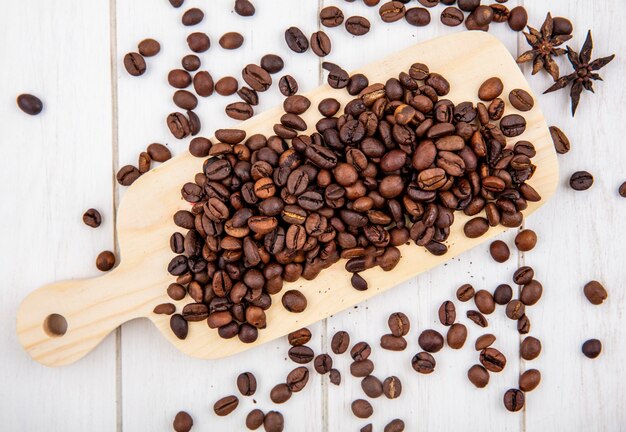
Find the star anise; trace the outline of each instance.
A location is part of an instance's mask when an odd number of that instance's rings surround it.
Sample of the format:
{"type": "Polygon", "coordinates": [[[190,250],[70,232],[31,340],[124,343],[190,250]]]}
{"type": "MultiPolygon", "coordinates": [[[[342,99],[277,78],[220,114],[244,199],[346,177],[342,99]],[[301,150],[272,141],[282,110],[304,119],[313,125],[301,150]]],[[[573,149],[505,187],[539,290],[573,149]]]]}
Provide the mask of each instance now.
{"type": "Polygon", "coordinates": [[[544,94],[552,92],[566,87],[570,84],[572,84],[570,92],[572,116],[574,116],[580,100],[580,96],[583,90],[594,92],[593,85],[593,80],[602,80],[601,75],[593,72],[602,68],[614,59],[615,55],[608,56],[591,61],[593,46],[591,31],[588,31],[587,37],[582,47],[580,54],[575,51],[568,46],[567,51],[568,59],[574,68],[574,72],[558,79],[556,83],[545,91],[544,94]]]}
{"type": "Polygon", "coordinates": [[[552,15],[548,13],[544,22],[541,27],[540,31],[528,26],[529,33],[524,32],[527,41],[532,48],[518,57],[517,63],[524,63],[533,60],[533,75],[539,72],[539,70],[544,69],[550,74],[555,82],[559,77],[559,68],[557,64],[554,60],[555,57],[565,54],[565,50],[557,47],[573,37],[570,35],[554,35],[554,29],[552,15]]]}

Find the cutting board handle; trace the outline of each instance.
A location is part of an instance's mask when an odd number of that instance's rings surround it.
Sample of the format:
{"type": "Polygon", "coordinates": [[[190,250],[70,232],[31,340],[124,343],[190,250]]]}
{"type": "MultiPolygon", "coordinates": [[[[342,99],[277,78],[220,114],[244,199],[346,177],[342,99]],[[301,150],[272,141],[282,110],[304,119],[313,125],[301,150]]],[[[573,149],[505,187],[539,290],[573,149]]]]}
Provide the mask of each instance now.
{"type": "Polygon", "coordinates": [[[146,302],[145,287],[141,287],[141,279],[139,273],[135,277],[119,266],[112,271],[98,278],[62,281],[44,286],[29,294],[20,305],[17,316],[17,334],[21,344],[34,360],[49,366],[57,366],[71,363],[81,358],[93,349],[111,332],[126,321],[147,315],[154,304],[146,302]]]}

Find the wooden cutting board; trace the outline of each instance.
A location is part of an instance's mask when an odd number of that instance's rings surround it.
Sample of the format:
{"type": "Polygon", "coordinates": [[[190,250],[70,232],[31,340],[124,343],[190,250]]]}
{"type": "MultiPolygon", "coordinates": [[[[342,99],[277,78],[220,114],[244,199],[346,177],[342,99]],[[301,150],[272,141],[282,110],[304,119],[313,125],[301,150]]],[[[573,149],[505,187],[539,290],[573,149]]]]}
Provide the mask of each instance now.
{"type": "MultiPolygon", "coordinates": [[[[181,198],[180,190],[183,184],[193,180],[195,174],[202,171],[203,160],[185,152],[140,177],[125,194],[118,211],[117,226],[120,249],[120,263],[114,270],[97,278],[58,282],[42,287],[28,295],[19,308],[17,319],[17,334],[25,350],[38,362],[51,366],[69,364],[84,356],[117,327],[132,319],[146,317],[156,325],[167,340],[188,355],[207,359],[228,356],[287,334],[370,298],[440,264],[504,231],[504,227],[491,228],[487,234],[477,239],[467,239],[461,229],[469,218],[457,211],[448,242],[449,252],[443,256],[435,256],[413,244],[400,247],[402,259],[392,272],[374,268],[361,273],[371,287],[366,292],[352,289],[344,259],[325,270],[313,281],[300,280],[285,284],[283,292],[294,287],[303,292],[308,300],[308,308],[301,314],[288,313],[280,303],[280,293],[273,297],[273,305],[267,312],[267,328],[259,332],[259,339],[253,344],[243,344],[237,339],[223,340],[203,322],[190,323],[187,340],[178,340],[169,328],[170,316],[153,314],[154,305],[167,302],[176,303],[178,312],[191,299],[173,302],[166,294],[166,287],[175,280],[165,269],[173,256],[169,246],[169,236],[178,229],[171,218],[178,209],[189,209],[190,205],[181,198]]],[[[382,82],[408,69],[412,63],[419,62],[429,65],[431,71],[443,74],[451,84],[451,92],[446,97],[454,102],[477,101],[477,92],[481,83],[491,76],[501,77],[506,87],[502,97],[507,103],[507,113],[516,112],[508,102],[508,92],[517,87],[533,93],[509,51],[494,37],[482,32],[463,32],[435,39],[409,48],[358,70],[368,76],[371,83],[382,82]]],[[[547,201],[554,192],[558,177],[558,163],[547,125],[539,106],[535,104],[532,110],[523,114],[527,121],[526,133],[510,142],[526,139],[535,145],[537,171],[529,183],[544,197],[541,202],[531,203],[524,213],[526,217],[547,201]]],[[[322,99],[332,96],[344,104],[351,99],[345,90],[335,90],[325,85],[305,95],[312,101],[310,109],[302,116],[310,126],[308,133],[312,132],[319,116],[316,107],[322,99]]],[[[272,128],[282,114],[281,106],[253,117],[238,126],[250,135],[257,133],[272,135],[272,128]]]]}

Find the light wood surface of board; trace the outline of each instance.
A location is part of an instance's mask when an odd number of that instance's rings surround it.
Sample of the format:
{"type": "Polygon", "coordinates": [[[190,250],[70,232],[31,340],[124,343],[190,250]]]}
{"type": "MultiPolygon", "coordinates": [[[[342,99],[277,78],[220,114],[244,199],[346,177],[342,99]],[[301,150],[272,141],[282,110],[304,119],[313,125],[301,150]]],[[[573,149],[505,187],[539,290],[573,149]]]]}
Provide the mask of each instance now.
{"type": "MultiPolygon", "coordinates": [[[[463,226],[470,218],[457,211],[448,241],[449,249],[445,255],[436,256],[414,245],[404,245],[399,248],[403,257],[393,271],[387,272],[378,267],[361,272],[372,288],[360,292],[351,287],[350,274],[344,270],[345,260],[338,262],[311,281],[301,280],[285,284],[283,291],[296,288],[306,295],[308,305],[303,313],[289,313],[280,303],[281,294],[273,295],[273,304],[267,313],[268,327],[259,332],[259,338],[252,344],[244,344],[236,338],[223,340],[203,322],[190,323],[189,335],[183,341],[175,337],[169,326],[170,316],[153,314],[152,310],[156,305],[171,301],[164,289],[176,279],[168,274],[167,265],[173,255],[169,246],[169,238],[177,229],[171,217],[177,210],[191,208],[180,196],[181,185],[193,180],[195,173],[202,172],[203,159],[193,157],[189,152],[185,152],[140,177],[129,189],[119,207],[117,223],[121,262],[115,270],[94,280],[59,282],[42,288],[29,295],[22,304],[18,313],[17,333],[24,347],[36,360],[51,366],[67,364],[83,356],[119,325],[134,318],[147,317],[153,321],[170,342],[187,354],[201,358],[217,358],[240,352],[316,322],[382,292],[471,248],[504,231],[504,227],[492,228],[488,234],[476,239],[468,239],[462,232],[463,226]],[[67,320],[67,332],[61,336],[49,333],[42,324],[50,314],[59,314],[67,320]]],[[[372,83],[381,82],[408,70],[414,62],[423,62],[450,81],[451,91],[446,97],[456,103],[476,99],[477,89],[489,77],[502,76],[506,93],[518,87],[532,92],[514,60],[501,42],[493,36],[483,32],[466,32],[443,37],[408,48],[357,71],[366,74],[372,83]]],[[[536,146],[537,154],[533,160],[538,168],[529,183],[543,196],[541,202],[531,203],[524,213],[531,214],[552,196],[558,177],[558,163],[548,128],[538,105],[524,115],[527,124],[525,133],[509,141],[509,146],[520,140],[528,140],[536,146]]],[[[309,123],[308,133],[312,133],[319,114],[315,110],[320,101],[329,97],[336,97],[344,107],[351,98],[345,90],[337,90],[325,85],[307,94],[312,106],[302,117],[309,123]]],[[[270,137],[273,127],[285,111],[277,106],[239,125],[250,136],[259,132],[270,137]]],[[[190,300],[184,299],[178,302],[179,311],[190,300]]],[[[507,102],[507,113],[518,112],[507,102]]]]}
{"type": "MultiPolygon", "coordinates": [[[[111,0],[100,2],[26,0],[6,3],[0,16],[0,54],[4,67],[0,69],[0,146],[4,152],[0,162],[0,234],[4,244],[0,254],[0,334],[3,366],[0,370],[0,429],[16,431],[170,431],[173,415],[182,408],[194,415],[194,430],[242,431],[245,414],[252,408],[278,409],[285,415],[286,431],[307,432],[357,430],[366,423],[350,413],[350,401],[364,396],[359,381],[348,375],[349,356],[334,356],[334,364],[342,373],[342,386],[330,385],[327,378],[313,373],[306,389],[279,407],[270,403],[268,393],[295,365],[286,358],[286,337],[271,341],[240,355],[208,361],[191,358],[164,341],[150,320],[135,320],[124,325],[88,356],[68,367],[49,369],[32,360],[17,341],[15,321],[19,303],[39,286],[58,280],[98,276],[93,262],[100,249],[116,250],[115,210],[127,188],[117,186],[113,176],[119,166],[136,163],[137,154],[152,142],[162,142],[179,155],[189,142],[172,140],[163,118],[176,107],[166,97],[173,92],[164,78],[186,52],[185,36],[192,31],[208,31],[213,47],[199,57],[213,76],[240,75],[241,68],[271,51],[285,58],[285,72],[294,75],[305,93],[323,82],[320,60],[310,52],[296,56],[286,48],[282,33],[287,26],[298,25],[307,35],[321,27],[332,39],[334,51],[326,58],[351,71],[419,42],[464,29],[444,27],[438,20],[443,5],[431,9],[432,23],[427,27],[415,28],[404,22],[382,24],[377,9],[341,0],[301,1],[295,9],[292,0],[256,0],[257,15],[243,20],[232,12],[232,0],[186,0],[183,9],[173,9],[166,0],[111,0]],[[228,417],[218,418],[211,411],[212,402],[227,394],[236,393],[235,378],[244,369],[256,373],[260,388],[254,398],[242,398],[238,409],[228,417]],[[342,26],[331,30],[319,26],[317,15],[321,6],[339,5],[346,15],[363,15],[372,22],[371,32],[359,38],[347,34],[342,26]],[[123,69],[121,58],[146,36],[160,40],[162,53],[148,60],[148,72],[141,78],[130,77],[123,69]],[[47,107],[42,115],[32,119],[15,109],[15,96],[23,91],[41,95],[47,107]],[[215,41],[226,31],[239,31],[247,38],[242,48],[233,52],[220,49],[215,41]],[[195,5],[207,13],[202,24],[186,29],[179,21],[184,10],[195,5]],[[81,225],[80,216],[88,207],[98,207],[105,219],[97,231],[81,225]]],[[[624,430],[626,376],[619,371],[626,360],[626,329],[619,324],[624,318],[625,236],[626,201],[617,196],[617,188],[626,178],[622,163],[626,155],[620,126],[626,91],[620,80],[626,73],[626,40],[620,37],[626,4],[620,0],[593,2],[589,0],[508,0],[507,7],[526,6],[531,24],[538,28],[548,12],[571,19],[575,26],[571,47],[580,48],[588,29],[593,29],[595,58],[616,52],[617,58],[601,72],[606,81],[595,83],[596,95],[584,94],[575,120],[570,117],[567,91],[549,95],[541,94],[552,82],[543,72],[531,78],[529,66],[522,67],[549,124],[559,125],[572,140],[572,151],[559,157],[560,173],[556,196],[525,222],[540,235],[539,245],[529,253],[518,253],[512,243],[517,229],[497,235],[512,247],[512,257],[504,265],[492,263],[487,242],[382,294],[309,327],[315,352],[327,352],[331,335],[338,329],[350,331],[352,339],[371,342],[376,376],[398,375],[403,381],[403,396],[396,400],[374,399],[375,414],[369,420],[378,431],[395,416],[404,419],[408,431],[467,431],[624,430]],[[417,336],[425,327],[445,331],[435,316],[441,301],[452,299],[457,286],[466,282],[488,291],[509,280],[514,270],[523,263],[533,266],[545,289],[543,299],[528,312],[533,324],[531,334],[541,339],[544,351],[536,361],[519,361],[516,328],[499,307],[486,330],[497,335],[496,346],[508,356],[505,371],[492,375],[488,388],[477,390],[466,379],[467,368],[478,361],[472,342],[484,331],[461,319],[468,326],[469,338],[463,350],[446,349],[436,355],[438,369],[429,377],[415,374],[409,360],[418,351],[417,336]],[[516,385],[519,372],[530,367],[542,370],[543,384],[527,396],[525,409],[514,415],[503,410],[502,392],[516,385]],[[406,352],[386,352],[378,346],[389,313],[399,310],[407,313],[413,322],[406,352]],[[604,282],[610,297],[601,307],[591,306],[582,295],[582,285],[592,278],[604,282]],[[572,172],[583,169],[595,174],[595,184],[588,192],[573,192],[566,184],[572,172]],[[580,354],[580,344],[589,337],[601,338],[605,352],[593,362],[580,354]]],[[[205,121],[202,134],[238,123],[226,117],[222,107],[238,98],[213,96],[201,101],[197,111],[205,121]]],[[[499,23],[490,30],[514,56],[528,49],[523,37],[499,23]]],[[[258,113],[281,103],[282,97],[275,87],[262,95],[258,113]]],[[[456,302],[458,317],[475,305],[456,302]]],[[[565,57],[558,60],[562,73],[571,71],[565,57]]]]}

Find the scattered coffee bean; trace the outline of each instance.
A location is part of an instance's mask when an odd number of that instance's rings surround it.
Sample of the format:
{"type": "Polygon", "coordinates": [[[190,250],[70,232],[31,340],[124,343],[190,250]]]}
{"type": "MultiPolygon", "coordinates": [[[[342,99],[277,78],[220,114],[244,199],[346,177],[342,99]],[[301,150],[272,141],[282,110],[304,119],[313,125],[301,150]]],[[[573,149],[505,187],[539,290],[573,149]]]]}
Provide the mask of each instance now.
{"type": "Polygon", "coordinates": [[[331,348],[334,354],[341,354],[345,353],[349,346],[350,342],[350,338],[348,333],[344,331],[339,331],[334,334],[331,340],[331,348]]]}
{"type": "Polygon", "coordinates": [[[103,251],[97,256],[96,261],[96,267],[101,271],[108,271],[112,269],[116,263],[116,259],[114,254],[110,251],[103,251]]]}
{"type": "Polygon", "coordinates": [[[490,346],[495,342],[496,338],[493,334],[486,334],[482,335],[478,338],[477,339],[475,343],[475,348],[477,351],[481,351],[490,346]]]}
{"type": "Polygon", "coordinates": [[[151,159],[148,153],[146,152],[141,152],[138,158],[137,168],[141,174],[144,174],[150,170],[151,163],[151,159]]]}
{"type": "Polygon", "coordinates": [[[351,349],[350,354],[353,360],[357,362],[362,361],[367,359],[371,353],[371,349],[370,345],[366,342],[362,341],[355,344],[351,349]]]}
{"type": "Polygon", "coordinates": [[[465,224],[463,230],[466,237],[471,238],[477,238],[483,235],[487,232],[489,228],[489,224],[486,218],[480,217],[475,217],[469,221],[465,224]]]}
{"type": "Polygon", "coordinates": [[[383,393],[383,384],[377,377],[370,375],[366,377],[361,381],[361,387],[363,391],[368,397],[372,398],[376,398],[380,397],[383,393]]]}
{"type": "Polygon", "coordinates": [[[488,322],[486,318],[479,312],[474,310],[470,310],[466,312],[466,314],[467,318],[474,322],[476,324],[483,328],[488,326],[488,322]]]}
{"type": "Polygon", "coordinates": [[[467,338],[467,330],[466,326],[460,323],[455,323],[450,326],[447,333],[446,339],[448,346],[454,349],[458,349],[462,348],[467,338]]]}
{"type": "Polygon", "coordinates": [[[314,353],[312,349],[308,347],[303,345],[304,346],[294,346],[288,350],[288,354],[289,358],[296,363],[303,364],[308,363],[312,361],[314,357],[314,353]]]}
{"type": "Polygon", "coordinates": [[[383,349],[394,351],[402,351],[407,347],[407,342],[405,338],[401,336],[395,336],[392,334],[382,335],[381,339],[380,344],[383,349]]]}
{"type": "Polygon", "coordinates": [[[404,18],[411,25],[420,27],[427,26],[431,21],[431,17],[430,13],[427,9],[419,7],[414,7],[406,10],[404,18]]]}
{"type": "Polygon", "coordinates": [[[351,34],[355,36],[361,36],[366,34],[369,32],[371,24],[367,19],[361,16],[350,16],[345,22],[345,27],[347,31],[351,34]]]}
{"type": "Polygon", "coordinates": [[[618,192],[621,197],[626,197],[626,181],[622,183],[618,189],[618,192]]]}
{"type": "Polygon", "coordinates": [[[519,232],[515,238],[515,242],[516,246],[520,251],[525,252],[532,250],[535,246],[537,242],[537,236],[535,232],[529,229],[526,229],[519,232]]]}
{"type": "Polygon", "coordinates": [[[505,368],[506,364],[506,359],[504,355],[499,351],[493,348],[488,347],[482,350],[480,354],[480,361],[483,366],[488,370],[492,372],[501,372],[505,368]]]}
{"type": "Polygon", "coordinates": [[[351,375],[358,378],[361,377],[361,378],[370,375],[374,369],[374,365],[372,361],[368,359],[360,361],[355,361],[350,365],[350,369],[351,375]]]}
{"type": "Polygon", "coordinates": [[[138,44],[138,48],[139,54],[145,57],[151,57],[157,55],[160,51],[160,46],[159,42],[153,39],[148,38],[143,40],[138,44]]]}
{"type": "Polygon", "coordinates": [[[530,94],[524,90],[520,89],[513,89],[509,94],[509,100],[512,106],[516,109],[520,111],[524,112],[528,111],[532,109],[534,105],[534,100],[530,94]]]}
{"type": "Polygon", "coordinates": [[[373,408],[371,404],[366,400],[362,399],[358,399],[352,402],[351,407],[353,413],[356,417],[364,419],[365,418],[369,418],[373,413],[373,408]]]}
{"type": "Polygon", "coordinates": [[[405,7],[403,3],[399,1],[388,1],[381,6],[379,10],[379,15],[382,21],[388,23],[394,22],[402,19],[405,15],[406,11],[405,7]]]}
{"type": "Polygon", "coordinates": [[[193,54],[189,54],[184,56],[181,60],[181,66],[187,71],[196,71],[201,65],[201,61],[199,57],[197,55],[193,54]]]}
{"type": "Polygon", "coordinates": [[[504,242],[500,240],[496,240],[490,244],[490,253],[492,257],[496,262],[500,263],[504,263],[509,259],[510,255],[510,251],[508,246],[504,242]]]}
{"type": "Polygon", "coordinates": [[[43,104],[41,100],[37,97],[31,94],[20,94],[16,100],[18,107],[25,113],[31,115],[36,115],[40,113],[43,109],[43,104]]]}
{"type": "Polygon", "coordinates": [[[268,73],[273,74],[280,72],[284,66],[284,62],[281,57],[275,54],[265,54],[261,59],[260,63],[261,67],[267,71],[268,73]]]}
{"type": "Polygon", "coordinates": [[[515,271],[513,275],[513,280],[516,284],[521,285],[530,283],[534,276],[534,271],[531,267],[527,266],[522,266],[515,271]]]}
{"type": "Polygon", "coordinates": [[[331,28],[332,27],[336,27],[342,24],[344,20],[344,15],[342,11],[338,8],[334,6],[327,6],[320,11],[320,21],[323,26],[331,28]]]}
{"type": "Polygon", "coordinates": [[[192,8],[184,12],[181,19],[183,25],[188,26],[192,26],[198,24],[204,19],[204,15],[203,11],[198,8],[192,8]]]}
{"type": "Polygon", "coordinates": [[[501,79],[497,77],[492,77],[483,82],[480,87],[478,91],[478,96],[481,100],[486,101],[490,101],[500,96],[504,88],[504,85],[501,79]]]}
{"type": "Polygon", "coordinates": [[[211,141],[206,138],[200,137],[196,137],[191,140],[189,146],[189,151],[193,156],[201,158],[208,156],[212,145],[211,141]]]}
{"type": "Polygon", "coordinates": [[[168,83],[173,87],[181,89],[187,87],[191,84],[192,80],[191,75],[186,70],[178,69],[173,69],[168,74],[168,83]]]}
{"type": "Polygon", "coordinates": [[[437,352],[443,348],[444,340],[442,335],[435,330],[429,329],[421,333],[418,339],[418,344],[424,351],[428,352],[433,353],[437,352]]]}
{"type": "Polygon", "coordinates": [[[383,383],[383,394],[389,399],[396,399],[401,395],[402,391],[402,384],[399,378],[395,376],[390,376],[385,379],[383,383]]]}
{"type": "Polygon", "coordinates": [[[521,391],[528,392],[534,390],[539,384],[541,380],[541,373],[536,369],[530,369],[522,373],[519,379],[519,387],[521,391]]]}
{"type": "Polygon", "coordinates": [[[509,303],[512,299],[513,293],[511,286],[507,284],[500,284],[494,291],[493,297],[496,304],[501,305],[505,305],[509,303]]]}
{"type": "Polygon", "coordinates": [[[530,332],[531,324],[529,319],[527,315],[523,315],[517,322],[517,329],[519,334],[526,334],[530,332]]]}
{"type": "Polygon", "coordinates": [[[312,50],[316,55],[320,57],[324,57],[331,53],[331,41],[329,37],[322,31],[312,33],[310,40],[310,45],[312,50]]]}
{"type": "Polygon", "coordinates": [[[235,4],[234,9],[237,14],[241,16],[246,17],[253,16],[255,13],[255,8],[253,4],[248,0],[235,0],[235,4]]]}
{"type": "Polygon", "coordinates": [[[279,412],[275,411],[269,411],[265,416],[263,424],[264,428],[266,432],[282,432],[284,429],[284,419],[283,415],[279,412]]]}
{"type": "Polygon", "coordinates": [[[175,314],[170,317],[170,327],[172,331],[178,339],[184,340],[187,336],[188,332],[188,324],[186,320],[179,314],[175,314]]]}
{"type": "Polygon", "coordinates": [[[525,313],[525,307],[524,303],[519,300],[512,300],[507,304],[506,309],[506,313],[507,317],[513,320],[517,320],[521,318],[525,313]]]}
{"type": "Polygon", "coordinates": [[[438,314],[440,322],[445,326],[451,326],[455,322],[456,318],[456,309],[453,302],[449,301],[444,301],[439,309],[438,314]]]}
{"type": "Polygon", "coordinates": [[[341,376],[340,372],[336,369],[331,369],[329,376],[330,382],[334,385],[340,385],[341,381],[341,376]]]}
{"type": "Polygon", "coordinates": [[[83,214],[82,219],[85,225],[95,228],[99,227],[102,223],[102,219],[101,215],[97,209],[90,208],[83,214]]]}
{"type": "Polygon", "coordinates": [[[244,41],[244,36],[237,32],[227,32],[221,36],[218,42],[220,46],[224,49],[231,50],[237,49],[243,45],[244,41]]]}
{"type": "Polygon", "coordinates": [[[553,17],[553,36],[564,35],[568,35],[572,34],[573,28],[571,21],[566,18],[562,17],[553,17]]]}
{"type": "Polygon", "coordinates": [[[505,392],[503,400],[505,407],[508,411],[515,412],[519,411],[524,407],[525,401],[524,393],[517,389],[510,389],[505,392]]]}
{"type": "Polygon", "coordinates": [[[170,303],[164,303],[157,305],[152,311],[156,314],[160,314],[171,315],[175,312],[176,308],[174,304],[170,303]]]}
{"type": "Polygon", "coordinates": [[[571,175],[569,182],[571,188],[577,191],[583,191],[589,189],[593,184],[594,179],[592,175],[585,171],[577,171],[571,175]]]}
{"type": "MultiPolygon", "coordinates": [[[[135,76],[139,76],[144,74],[146,70],[146,65],[145,60],[141,54],[134,52],[130,52],[125,55],[123,62],[125,68],[130,75],[135,76]]],[[[18,104],[19,106],[19,99],[18,104]]]]}
{"type": "Polygon", "coordinates": [[[259,409],[254,409],[250,411],[246,417],[246,427],[251,430],[255,430],[262,426],[265,416],[263,412],[259,409]]]}
{"type": "Polygon", "coordinates": [[[187,42],[188,46],[193,52],[200,53],[207,51],[210,47],[210,39],[205,33],[201,32],[195,32],[190,34],[187,38],[187,42]]]}
{"type": "Polygon", "coordinates": [[[406,336],[409,332],[410,328],[410,322],[408,318],[404,313],[400,312],[396,312],[391,314],[388,319],[388,325],[391,331],[392,335],[398,337],[402,336],[406,336]]]}
{"type": "Polygon", "coordinates": [[[405,429],[405,422],[400,419],[395,419],[390,422],[384,427],[384,432],[403,432],[405,429]]]}
{"type": "MultiPolygon", "coordinates": [[[[427,8],[431,8],[436,6],[439,4],[439,0],[418,0],[419,3],[423,6],[427,8]]],[[[448,4],[444,2],[443,2],[441,3],[448,4]]]]}
{"type": "Polygon", "coordinates": [[[490,376],[488,371],[481,365],[475,364],[469,369],[467,374],[469,381],[473,384],[478,388],[483,388],[488,385],[490,376]]]}
{"type": "Polygon", "coordinates": [[[306,327],[301,329],[297,330],[288,334],[288,340],[291,346],[299,346],[304,345],[310,341],[312,335],[310,331],[306,327]]]}
{"type": "Polygon", "coordinates": [[[175,8],[179,8],[184,2],[184,0],[169,0],[169,3],[175,8]]]}
{"type": "Polygon", "coordinates": [[[181,411],[176,414],[173,423],[173,428],[175,432],[188,432],[192,429],[193,425],[193,420],[191,416],[185,411],[181,411]]]}
{"type": "Polygon", "coordinates": [[[285,32],[285,40],[289,48],[293,51],[297,53],[302,53],[308,50],[309,46],[309,43],[306,37],[300,29],[296,27],[289,27],[285,32]]]}
{"type": "Polygon", "coordinates": [[[332,368],[333,361],[331,357],[327,354],[321,354],[316,356],[314,360],[314,367],[316,371],[320,374],[324,374],[329,373],[332,368]]]}
{"type": "Polygon", "coordinates": [[[538,357],[541,352],[541,347],[542,349],[541,343],[537,338],[530,336],[525,338],[522,342],[520,346],[520,356],[525,360],[532,360],[538,357]]]}
{"type": "Polygon", "coordinates": [[[292,393],[288,385],[284,383],[282,383],[273,387],[270,393],[270,398],[273,402],[277,404],[281,404],[285,402],[291,398],[292,393]]]}
{"type": "Polygon", "coordinates": [[[287,376],[286,383],[288,387],[291,392],[297,392],[301,391],[305,387],[308,382],[309,376],[309,372],[308,368],[304,367],[297,367],[290,372],[287,376]]]}
{"type": "Polygon", "coordinates": [[[373,427],[371,423],[368,424],[362,427],[359,431],[360,432],[373,432],[373,427]]]}
{"type": "Polygon", "coordinates": [[[560,154],[568,153],[571,147],[570,142],[567,136],[558,127],[554,126],[550,126],[549,130],[553,141],[556,152],[560,154]]]}
{"type": "Polygon", "coordinates": [[[256,391],[257,386],[257,382],[255,376],[250,372],[245,372],[240,374],[237,378],[237,385],[238,389],[243,396],[252,396],[256,391]]]}
{"type": "Polygon", "coordinates": [[[306,297],[298,290],[289,290],[283,294],[282,299],[282,303],[286,310],[290,312],[297,313],[301,313],[306,309],[307,303],[306,297]]]}
{"type": "Polygon", "coordinates": [[[285,75],[280,78],[278,86],[281,93],[285,96],[291,96],[297,93],[298,89],[298,85],[296,80],[290,75],[285,75]]]}
{"type": "Polygon", "coordinates": [[[535,280],[531,280],[531,281],[524,285],[520,293],[520,299],[526,306],[530,306],[537,303],[541,297],[543,292],[543,288],[541,283],[535,280]]]}
{"type": "MultiPolygon", "coordinates": [[[[510,10],[508,20],[508,24],[511,29],[515,31],[522,31],[526,26],[528,22],[528,15],[526,9],[522,6],[518,6],[510,10]]],[[[557,35],[553,33],[555,36],[557,35]]]]}
{"type": "Polygon", "coordinates": [[[352,277],[351,278],[351,284],[353,288],[359,291],[364,291],[368,289],[368,285],[366,280],[361,276],[357,273],[353,273],[352,277]]]}
{"type": "Polygon", "coordinates": [[[463,23],[464,19],[464,15],[462,11],[455,7],[450,6],[444,9],[441,14],[440,18],[442,23],[447,26],[454,27],[459,25],[463,23]]]}
{"type": "Polygon", "coordinates": [[[432,355],[426,352],[420,352],[413,357],[411,363],[414,370],[419,373],[425,374],[429,374],[433,372],[436,365],[436,361],[432,355]]]}
{"type": "Polygon", "coordinates": [[[485,290],[480,290],[475,293],[474,300],[475,304],[479,311],[483,314],[491,314],[495,309],[495,302],[491,293],[485,290]]]}
{"type": "Polygon", "coordinates": [[[591,359],[597,358],[600,354],[602,350],[602,346],[601,342],[597,339],[591,339],[584,342],[582,346],[582,351],[585,356],[591,359]]]}
{"type": "Polygon", "coordinates": [[[591,281],[584,285],[584,294],[587,299],[591,303],[595,305],[599,305],[603,303],[603,301],[607,299],[608,295],[607,291],[600,282],[596,281],[591,281]]]}
{"type": "Polygon", "coordinates": [[[462,302],[466,302],[470,300],[474,297],[475,293],[475,291],[473,287],[469,284],[464,284],[457,289],[456,296],[458,300],[462,302]]]}

